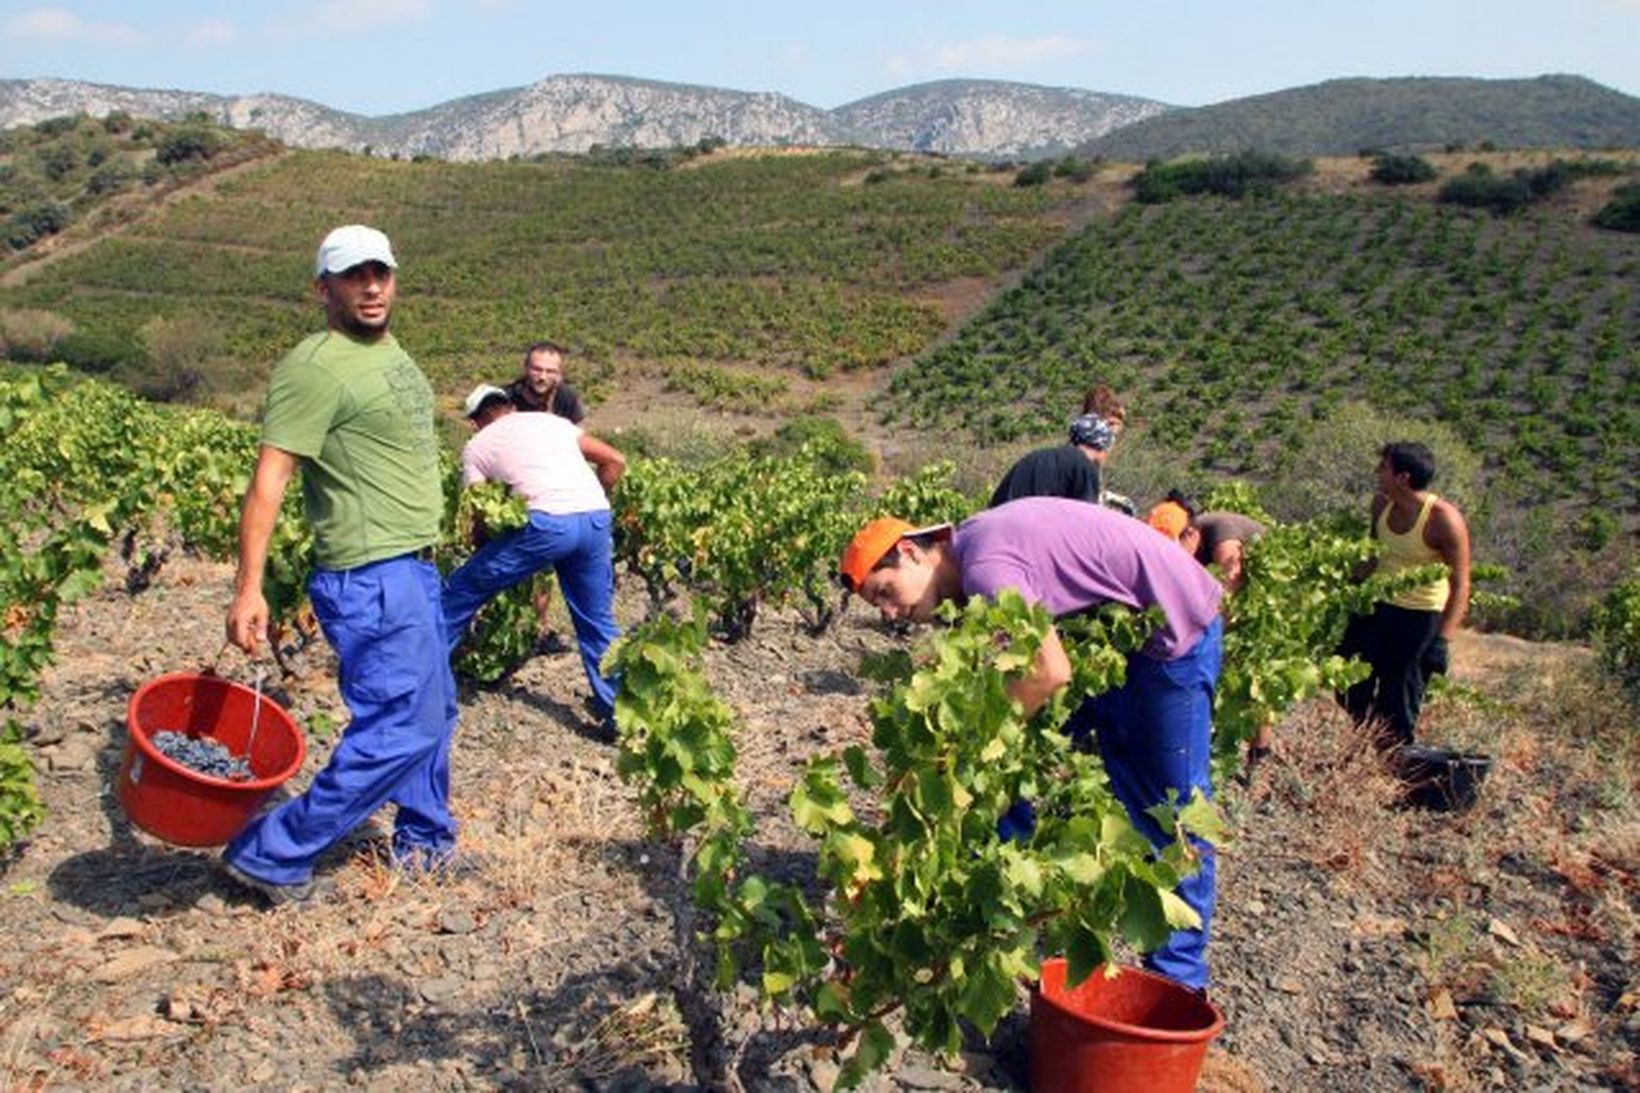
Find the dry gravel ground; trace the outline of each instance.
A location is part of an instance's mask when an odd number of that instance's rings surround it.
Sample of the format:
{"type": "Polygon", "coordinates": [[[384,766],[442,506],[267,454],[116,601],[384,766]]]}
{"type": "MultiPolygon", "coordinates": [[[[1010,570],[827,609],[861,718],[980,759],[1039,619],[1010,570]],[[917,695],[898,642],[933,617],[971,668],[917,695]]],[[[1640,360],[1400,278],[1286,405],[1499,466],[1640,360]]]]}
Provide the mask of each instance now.
{"type": "MultiPolygon", "coordinates": [[[[109,790],[125,744],[124,707],[136,685],[162,672],[200,668],[218,655],[229,570],[183,559],[135,598],[111,584],[66,616],[42,702],[27,715],[50,815],[30,845],[0,873],[0,1084],[13,1089],[277,1088],[282,1089],[689,1088],[688,1050],[676,1001],[675,858],[643,837],[631,801],[581,711],[585,688],[573,656],[535,657],[502,686],[466,692],[455,761],[455,796],[468,842],[492,857],[485,873],[449,883],[406,883],[378,862],[382,826],[370,825],[321,864],[337,895],[322,906],[269,911],[218,874],[214,853],[172,848],[131,829],[109,790]]],[[[1583,683],[1580,651],[1472,636],[1457,650],[1458,680],[1427,715],[1432,738],[1483,746],[1497,761],[1479,806],[1460,816],[1394,808],[1394,789],[1325,704],[1305,710],[1281,728],[1279,757],[1248,788],[1221,788],[1237,837],[1224,852],[1214,995],[1229,1017],[1201,1083],[1211,1090],[1597,1089],[1640,1084],[1637,961],[1640,853],[1633,715],[1583,683]]],[[[856,610],[819,640],[779,616],[762,619],[750,641],[709,654],[714,684],[741,715],[744,784],[764,819],[756,852],[760,868],[800,878],[813,862],[781,806],[794,769],[811,753],[865,736],[865,695],[854,674],[861,655],[896,641],[856,610]]],[[[747,1089],[810,1089],[836,1074],[824,1036],[739,994],[722,1001],[718,1053],[747,1089]]],[[[946,1063],[909,1051],[876,1085],[878,1089],[1019,1089],[1025,1068],[1023,1006],[993,1039],[946,1063]]],[[[320,642],[279,695],[308,726],[344,720],[320,642]]],[[[620,614],[634,619],[642,607],[629,587],[620,614]]],[[[235,653],[223,672],[249,678],[235,653]]]]}

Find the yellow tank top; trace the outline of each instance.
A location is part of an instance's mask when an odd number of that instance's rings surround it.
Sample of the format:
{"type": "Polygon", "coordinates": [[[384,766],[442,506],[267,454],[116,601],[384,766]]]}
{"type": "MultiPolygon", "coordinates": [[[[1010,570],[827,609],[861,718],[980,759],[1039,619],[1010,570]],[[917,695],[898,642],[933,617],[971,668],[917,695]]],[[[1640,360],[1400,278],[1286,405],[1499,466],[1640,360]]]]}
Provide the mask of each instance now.
{"type": "MultiPolygon", "coordinates": [[[[1375,523],[1373,536],[1384,545],[1376,571],[1387,576],[1433,563],[1440,563],[1444,561],[1439,553],[1424,542],[1424,532],[1430,515],[1438,498],[1434,493],[1428,493],[1411,529],[1399,535],[1390,529],[1387,519],[1392,507],[1386,504],[1375,523]]],[[[1444,611],[1450,592],[1449,577],[1444,573],[1438,580],[1403,592],[1391,597],[1389,603],[1410,610],[1444,611]]]]}

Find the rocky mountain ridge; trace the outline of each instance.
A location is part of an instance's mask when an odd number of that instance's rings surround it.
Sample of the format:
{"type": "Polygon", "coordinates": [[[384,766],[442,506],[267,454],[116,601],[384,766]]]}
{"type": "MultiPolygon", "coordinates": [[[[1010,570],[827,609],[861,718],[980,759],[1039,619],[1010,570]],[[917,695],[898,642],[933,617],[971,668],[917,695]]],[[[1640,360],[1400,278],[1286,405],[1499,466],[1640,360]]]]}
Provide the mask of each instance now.
{"type": "Polygon", "coordinates": [[[175,90],[145,90],[58,79],[0,80],[0,128],[83,112],[97,117],[118,110],[137,116],[175,118],[199,111],[234,127],[257,128],[292,146],[471,161],[551,153],[583,153],[595,146],[656,148],[688,145],[716,137],[733,146],[838,145],[996,157],[1059,154],[1131,122],[1166,111],[1167,105],[1136,97],[1001,81],[949,80],[897,89],[827,111],[776,93],[756,93],[613,76],[576,74],[552,76],[530,85],[453,100],[405,114],[368,118],[277,93],[231,96],[175,90]]]}
{"type": "Polygon", "coordinates": [[[1180,108],[1133,96],[995,80],[944,80],[903,87],[825,110],[774,92],[750,92],[606,75],[552,75],[533,84],[461,98],[404,114],[369,117],[278,94],[228,96],[177,90],[147,90],[54,79],[0,80],[0,129],[78,113],[100,116],[112,112],[172,119],[199,112],[236,128],[256,128],[295,148],[338,148],[377,155],[475,161],[610,148],[661,148],[693,145],[708,139],[739,147],[850,146],[1015,160],[1072,154],[1131,160],[1253,148],[1301,155],[1348,154],[1366,147],[1419,148],[1487,142],[1503,147],[1640,147],[1640,99],[1568,74],[1496,80],[1438,77],[1340,79],[1196,108],[1180,108]]]}

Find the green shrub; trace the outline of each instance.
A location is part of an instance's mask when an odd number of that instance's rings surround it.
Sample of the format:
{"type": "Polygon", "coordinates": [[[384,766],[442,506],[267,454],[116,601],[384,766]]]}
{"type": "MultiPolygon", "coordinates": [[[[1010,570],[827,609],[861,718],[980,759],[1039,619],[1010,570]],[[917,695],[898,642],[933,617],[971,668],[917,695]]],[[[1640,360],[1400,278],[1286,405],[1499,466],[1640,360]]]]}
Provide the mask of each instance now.
{"type": "Polygon", "coordinates": [[[70,142],[57,142],[40,149],[38,155],[43,172],[49,180],[60,181],[70,174],[81,165],[80,151],[70,142]]]}
{"type": "Polygon", "coordinates": [[[1270,510],[1279,520],[1296,523],[1333,512],[1366,513],[1379,452],[1385,443],[1406,440],[1427,444],[1435,458],[1437,473],[1431,489],[1452,501],[1472,519],[1481,498],[1482,461],[1449,425],[1422,417],[1404,417],[1386,414],[1364,402],[1348,402],[1309,429],[1295,454],[1290,469],[1264,494],[1270,510]]]}
{"type": "Polygon", "coordinates": [[[1563,190],[1577,179],[1610,173],[1614,161],[1590,160],[1569,161],[1556,159],[1541,168],[1517,170],[1507,177],[1497,175],[1485,164],[1472,162],[1463,175],[1449,181],[1438,194],[1438,201],[1487,209],[1499,215],[1512,214],[1532,203],[1545,199],[1563,190]]]}
{"type": "Polygon", "coordinates": [[[58,355],[63,362],[83,371],[100,374],[116,371],[128,371],[141,365],[145,359],[143,348],[128,338],[102,331],[79,330],[60,341],[57,347],[58,355]]]}
{"type": "Polygon", "coordinates": [[[195,161],[208,160],[223,148],[225,140],[222,134],[214,128],[195,125],[178,129],[163,140],[154,154],[158,163],[169,166],[195,161]]]}
{"type": "Polygon", "coordinates": [[[73,323],[52,312],[32,309],[0,309],[0,357],[21,362],[47,363],[58,359],[57,345],[74,331],[73,323]]]}
{"type": "Polygon", "coordinates": [[[11,250],[23,250],[39,240],[62,230],[70,222],[70,214],[66,206],[56,202],[46,202],[20,211],[9,216],[0,226],[0,240],[11,250]]]}
{"type": "Polygon", "coordinates": [[[1026,187],[1039,186],[1048,182],[1053,175],[1054,165],[1049,161],[1043,160],[1032,163],[1020,170],[1015,176],[1014,183],[1015,187],[1026,187]]]}
{"type": "Polygon", "coordinates": [[[1592,223],[1601,228],[1625,232],[1640,232],[1640,183],[1630,183],[1617,189],[1608,203],[1598,211],[1592,219],[1592,223]]]}
{"type": "Polygon", "coordinates": [[[822,416],[803,416],[781,425],[770,437],[755,442],[747,447],[755,457],[788,457],[807,446],[818,467],[830,474],[840,474],[855,470],[869,475],[875,468],[875,462],[871,454],[861,442],[851,436],[843,425],[834,418],[822,416]]]}
{"type": "Polygon", "coordinates": [[[1383,153],[1374,158],[1370,176],[1374,181],[1388,185],[1401,185],[1422,183],[1433,180],[1438,174],[1433,164],[1416,155],[1398,155],[1383,153]]]}
{"type": "Polygon", "coordinates": [[[1606,668],[1616,676],[1631,693],[1640,699],[1640,569],[1630,577],[1610,590],[1592,614],[1592,631],[1596,647],[1606,668]]]}
{"type": "Polygon", "coordinates": [[[37,789],[33,764],[19,741],[20,732],[15,722],[8,721],[0,732],[0,860],[38,825],[44,814],[44,808],[37,789]]]}
{"type": "Polygon", "coordinates": [[[1083,161],[1072,155],[1067,155],[1055,164],[1053,170],[1054,177],[1063,178],[1075,183],[1083,183],[1089,181],[1095,173],[1098,164],[1093,161],[1083,161]]]}
{"type": "Polygon", "coordinates": [[[1557,161],[1573,179],[1613,177],[1634,173],[1635,168],[1619,160],[1608,158],[1583,158],[1566,161],[1557,161]]]}
{"type": "Polygon", "coordinates": [[[1497,215],[1510,215],[1529,205],[1534,197],[1532,190],[1519,174],[1506,177],[1495,174],[1488,165],[1477,162],[1469,165],[1465,172],[1444,184],[1437,195],[1439,202],[1489,210],[1497,215]]]}
{"type": "Polygon", "coordinates": [[[37,123],[34,127],[37,134],[48,137],[65,135],[76,130],[85,115],[66,115],[46,119],[37,123]]]}
{"type": "Polygon", "coordinates": [[[1138,201],[1147,204],[1165,203],[1181,196],[1212,194],[1233,198],[1271,193],[1281,185],[1313,173],[1314,162],[1256,151],[1245,151],[1236,154],[1172,162],[1151,161],[1135,178],[1133,183],[1138,201]]]}
{"type": "Polygon", "coordinates": [[[97,168],[86,182],[86,192],[93,196],[102,196],[120,191],[128,186],[138,177],[138,172],[124,160],[116,159],[104,163],[97,168]]]}

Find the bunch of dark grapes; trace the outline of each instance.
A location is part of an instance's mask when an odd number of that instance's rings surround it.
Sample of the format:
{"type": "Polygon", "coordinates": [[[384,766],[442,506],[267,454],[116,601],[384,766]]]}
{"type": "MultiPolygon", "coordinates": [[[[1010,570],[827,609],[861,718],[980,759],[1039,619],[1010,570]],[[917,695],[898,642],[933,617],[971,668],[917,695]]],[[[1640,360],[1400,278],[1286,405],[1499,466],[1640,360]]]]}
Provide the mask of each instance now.
{"type": "Polygon", "coordinates": [[[247,758],[236,757],[220,741],[202,737],[191,737],[184,733],[166,730],[155,733],[149,738],[157,750],[168,758],[200,774],[226,780],[249,780],[253,775],[247,758]]]}

